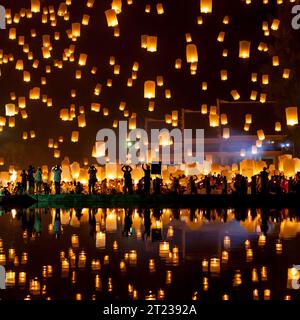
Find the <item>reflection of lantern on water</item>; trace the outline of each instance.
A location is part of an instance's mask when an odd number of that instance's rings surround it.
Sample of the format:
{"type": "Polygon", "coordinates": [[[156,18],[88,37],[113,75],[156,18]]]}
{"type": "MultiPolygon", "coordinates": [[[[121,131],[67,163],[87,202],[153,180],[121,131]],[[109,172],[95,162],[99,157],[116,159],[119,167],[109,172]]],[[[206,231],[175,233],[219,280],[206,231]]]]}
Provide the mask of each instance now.
{"type": "Polygon", "coordinates": [[[117,216],[115,212],[110,212],[107,216],[105,221],[106,231],[109,232],[113,232],[117,230],[117,216]]]}
{"type": "Polygon", "coordinates": [[[100,275],[96,275],[95,280],[95,290],[97,291],[101,291],[102,289],[102,284],[101,280],[100,275]]]}
{"type": "Polygon", "coordinates": [[[9,269],[6,273],[6,285],[7,287],[11,287],[15,286],[15,272],[14,272],[10,270],[9,269]]]}
{"type": "Polygon", "coordinates": [[[0,265],[4,266],[6,263],[6,257],[5,253],[1,252],[3,253],[0,253],[0,265]]]}
{"type": "Polygon", "coordinates": [[[113,244],[113,250],[116,251],[118,250],[118,245],[117,241],[114,241],[113,244]]]}
{"type": "Polygon", "coordinates": [[[106,244],[106,234],[102,232],[97,232],[96,237],[96,247],[100,249],[103,248],[105,248],[106,244]]]}
{"type": "Polygon", "coordinates": [[[234,273],[233,284],[234,288],[236,286],[238,286],[242,284],[242,278],[240,270],[237,270],[235,274],[234,273]]]}
{"type": "Polygon", "coordinates": [[[207,277],[204,277],[203,280],[203,291],[207,291],[209,288],[209,282],[207,277]]]}
{"type": "Polygon", "coordinates": [[[19,273],[18,282],[19,286],[25,286],[26,284],[26,272],[21,272],[19,273]]]}
{"type": "Polygon", "coordinates": [[[213,259],[210,259],[210,272],[214,274],[216,274],[220,273],[220,259],[215,258],[211,258],[213,259]]]}
{"type": "Polygon", "coordinates": [[[246,260],[247,262],[251,262],[253,259],[253,250],[251,249],[247,249],[246,252],[246,260]]]}
{"type": "Polygon", "coordinates": [[[110,256],[106,255],[104,257],[104,265],[108,265],[109,263],[109,257],[110,256]]]}
{"type": "Polygon", "coordinates": [[[264,246],[266,243],[266,236],[263,234],[262,233],[259,237],[258,241],[258,245],[260,246],[264,246]]]}
{"type": "Polygon", "coordinates": [[[224,247],[225,249],[229,249],[231,244],[230,237],[229,236],[225,236],[224,239],[223,244],[224,242],[224,247]]]}
{"type": "Polygon", "coordinates": [[[276,242],[276,252],[277,254],[281,254],[282,252],[282,243],[280,239],[279,238],[276,242]]]}
{"type": "Polygon", "coordinates": [[[126,264],[124,260],[121,260],[120,263],[120,271],[123,273],[127,272],[126,271],[126,264]]]}
{"type": "Polygon", "coordinates": [[[86,262],[86,253],[83,251],[81,251],[79,255],[78,262],[78,267],[81,268],[85,268],[86,262]]]}
{"type": "Polygon", "coordinates": [[[32,280],[30,280],[29,285],[29,292],[33,295],[40,295],[41,291],[41,286],[40,281],[36,278],[32,280]]]}
{"type": "Polygon", "coordinates": [[[300,277],[300,272],[294,267],[290,268],[288,268],[287,283],[287,288],[290,289],[297,289],[298,285],[298,281],[300,277]],[[297,284],[297,287],[295,287],[295,284],[297,284]]]}
{"type": "Polygon", "coordinates": [[[76,280],[77,282],[76,277],[76,272],[74,271],[72,271],[71,279],[71,283],[74,284],[76,284],[76,280]]]}
{"type": "Polygon", "coordinates": [[[172,282],[172,271],[168,270],[166,273],[166,285],[170,285],[172,282]]]}
{"type": "Polygon", "coordinates": [[[264,265],[261,269],[261,280],[263,281],[267,281],[268,277],[267,276],[267,267],[265,266],[264,265]]]}
{"type": "Polygon", "coordinates": [[[288,126],[293,126],[298,125],[298,108],[296,107],[289,107],[285,109],[286,113],[286,121],[288,126]]]}
{"type": "Polygon", "coordinates": [[[169,254],[170,247],[169,242],[162,242],[161,244],[160,242],[159,249],[159,256],[162,258],[167,258],[169,254]]]}
{"type": "MultiPolygon", "coordinates": [[[[132,266],[136,266],[137,262],[137,252],[135,250],[131,250],[133,251],[130,251],[128,256],[129,260],[129,264],[132,266]]],[[[150,266],[150,261],[149,264],[150,266]]]]}
{"type": "Polygon", "coordinates": [[[239,58],[246,59],[248,59],[250,56],[250,49],[251,43],[248,41],[240,41],[239,46],[239,58]]]}
{"type": "Polygon", "coordinates": [[[208,272],[209,263],[207,259],[203,259],[202,264],[202,271],[204,272],[208,272]]]}
{"type": "Polygon", "coordinates": [[[200,12],[203,13],[212,13],[212,7],[213,3],[212,2],[214,1],[210,0],[200,0],[200,12]]]}
{"type": "Polygon", "coordinates": [[[62,271],[69,271],[69,263],[67,259],[64,259],[61,263],[61,267],[62,271]]]}
{"type": "Polygon", "coordinates": [[[71,237],[71,239],[72,247],[77,248],[79,247],[79,239],[77,234],[73,234],[71,237]]]}
{"type": "Polygon", "coordinates": [[[149,291],[148,295],[145,296],[145,300],[150,301],[156,300],[156,297],[154,293],[151,292],[153,291],[149,291]]]}
{"type": "Polygon", "coordinates": [[[15,257],[15,249],[14,248],[10,248],[9,251],[9,261],[13,261],[15,257]]]}
{"type": "Polygon", "coordinates": [[[27,264],[28,260],[28,253],[27,252],[23,252],[22,254],[21,261],[22,266],[23,265],[27,264]]]}
{"type": "Polygon", "coordinates": [[[163,289],[159,289],[158,292],[157,296],[158,300],[164,300],[165,298],[165,293],[163,289]]]}
{"type": "Polygon", "coordinates": [[[94,271],[99,271],[101,268],[101,264],[99,259],[93,259],[91,265],[91,269],[94,271]]]}
{"type": "Polygon", "coordinates": [[[265,289],[264,292],[264,300],[270,300],[271,292],[269,289],[265,289]]]}
{"type": "Polygon", "coordinates": [[[252,282],[258,282],[259,281],[258,276],[257,269],[254,268],[252,271],[252,282]]]}
{"type": "Polygon", "coordinates": [[[108,292],[112,292],[113,289],[112,278],[108,278],[108,292]]]}
{"type": "Polygon", "coordinates": [[[256,289],[254,290],[253,291],[253,299],[255,300],[259,300],[259,293],[257,289],[256,289]]]}
{"type": "Polygon", "coordinates": [[[222,254],[222,263],[227,263],[228,262],[229,254],[227,251],[223,251],[222,254]]]}
{"type": "Polygon", "coordinates": [[[154,273],[156,271],[155,267],[155,263],[154,259],[150,259],[149,262],[149,269],[150,273],[154,273]]]}
{"type": "Polygon", "coordinates": [[[169,226],[167,232],[167,236],[168,238],[172,238],[174,235],[174,230],[172,226],[169,226]]]}

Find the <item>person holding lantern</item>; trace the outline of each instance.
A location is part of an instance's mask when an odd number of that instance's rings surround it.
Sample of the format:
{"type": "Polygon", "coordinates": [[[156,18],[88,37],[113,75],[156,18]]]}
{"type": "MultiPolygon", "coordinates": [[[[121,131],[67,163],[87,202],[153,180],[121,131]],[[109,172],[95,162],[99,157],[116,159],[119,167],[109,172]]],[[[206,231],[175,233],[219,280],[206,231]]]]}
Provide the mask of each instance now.
{"type": "Polygon", "coordinates": [[[97,175],[97,170],[94,165],[91,165],[89,168],[88,172],[89,176],[89,181],[88,186],[89,190],[89,194],[95,194],[95,186],[97,182],[97,178],[96,173],[97,175]]]}

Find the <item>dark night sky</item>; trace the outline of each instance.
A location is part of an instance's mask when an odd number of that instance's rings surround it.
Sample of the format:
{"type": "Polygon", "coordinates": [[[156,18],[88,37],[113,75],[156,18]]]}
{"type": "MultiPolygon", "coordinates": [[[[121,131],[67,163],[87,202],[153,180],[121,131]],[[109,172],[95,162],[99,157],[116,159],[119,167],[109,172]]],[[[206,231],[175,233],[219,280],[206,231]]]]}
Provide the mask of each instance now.
{"type": "MultiPolygon", "coordinates": [[[[165,114],[183,107],[200,110],[201,104],[216,105],[216,98],[232,101],[230,93],[231,89],[237,89],[241,95],[241,100],[249,100],[251,90],[266,92],[258,83],[250,83],[251,72],[258,72],[260,79],[266,65],[271,65],[273,52],[263,54],[257,50],[258,44],[263,41],[271,45],[276,39],[271,32],[271,37],[264,37],[261,23],[278,17],[278,6],[271,0],[269,5],[263,5],[262,0],[252,1],[253,5],[246,5],[244,1],[236,0],[214,0],[213,14],[203,15],[204,25],[197,25],[197,16],[200,16],[200,0],[164,0],[156,1],[133,0],[133,5],[128,6],[127,1],[123,0],[122,12],[118,16],[121,35],[118,39],[113,36],[113,29],[107,26],[104,10],[110,9],[111,1],[96,0],[93,9],[86,8],[86,0],[72,0],[73,4],[69,7],[70,21],[65,21],[59,16],[56,27],[41,23],[41,14],[34,14],[33,19],[22,18],[19,24],[15,25],[18,35],[24,35],[35,58],[40,60],[39,69],[32,69],[32,63],[16,41],[8,40],[8,31],[11,25],[0,32],[0,47],[5,54],[13,53],[14,61],[0,67],[2,75],[0,79],[1,93],[0,99],[1,107],[0,116],[5,115],[5,104],[10,102],[10,92],[15,92],[17,96],[26,96],[28,119],[22,120],[20,114],[16,116],[16,127],[12,129],[5,126],[4,132],[0,134],[0,156],[4,157],[7,164],[12,163],[20,166],[54,164],[53,150],[47,148],[48,138],[57,138],[64,135],[64,143],[59,146],[62,157],[69,156],[71,161],[82,161],[84,157],[90,157],[96,134],[99,129],[112,126],[113,120],[124,120],[123,113],[117,109],[121,101],[126,101],[129,111],[138,113],[138,126],[144,126],[145,117],[163,119],[165,114]],[[67,36],[65,31],[70,28],[72,22],[80,22],[84,13],[91,15],[89,27],[83,26],[81,36],[75,44],[75,62],[64,62],[64,69],[58,69],[53,66],[54,59],[62,60],[62,51],[73,43],[67,36]],[[71,131],[78,130],[77,120],[70,122],[62,122],[59,118],[59,112],[61,108],[69,107],[73,102],[77,107],[85,105],[87,124],[87,128],[80,128],[80,141],[75,144],[70,142],[71,131]],[[185,33],[190,33],[198,49],[199,59],[197,76],[191,76],[185,56],[185,33]],[[47,108],[43,102],[28,100],[29,89],[40,85],[40,78],[45,75],[45,65],[52,65],[52,73],[47,75],[47,86],[41,86],[41,94],[46,94],[53,99],[53,108],[47,108]],[[144,80],[155,80],[158,75],[164,76],[164,87],[157,87],[155,112],[151,113],[147,111],[148,103],[144,97],[144,80]],[[141,34],[158,35],[158,52],[150,53],[141,48],[141,34]],[[43,34],[51,34],[53,48],[51,60],[42,60],[41,44],[43,34]],[[248,60],[238,59],[239,40],[251,41],[251,58],[248,60]],[[24,59],[24,69],[31,72],[31,83],[23,83],[23,72],[14,70],[17,59],[24,59]],[[138,76],[132,88],[127,88],[127,80],[131,75],[132,65],[136,60],[140,65],[138,76]],[[91,102],[100,102],[102,110],[106,106],[110,111],[110,117],[103,117],[102,113],[90,112],[91,102]],[[121,65],[121,75],[115,76],[109,62],[109,56],[116,56],[116,64],[121,65]],[[36,130],[37,139],[22,141],[22,131],[36,130]],[[79,67],[77,62],[80,53],[88,53],[87,67],[79,67]],[[220,81],[220,69],[228,69],[229,78],[228,82],[220,81]],[[165,14],[157,15],[155,5],[160,2],[164,4],[165,14]],[[102,94],[96,97],[93,93],[96,83],[102,83],[102,94]],[[220,31],[226,31],[225,41],[221,43],[215,41],[220,31]],[[181,58],[183,62],[182,70],[175,70],[174,66],[176,58],[181,58]],[[171,89],[172,99],[164,99],[164,89],[171,89]],[[75,70],[82,69],[82,80],[75,80],[75,70]],[[201,91],[201,81],[208,81],[208,92],[201,91]],[[54,42],[53,35],[55,31],[61,32],[61,39],[54,42]],[[221,22],[226,14],[231,18],[228,26],[221,22]],[[222,52],[225,47],[229,50],[229,58],[222,58],[222,52]],[[29,31],[33,28],[37,30],[37,38],[31,38],[29,31]],[[77,96],[74,100],[70,96],[70,89],[77,89],[77,96]],[[112,88],[105,87],[107,78],[113,78],[112,88]],[[145,13],[145,4],[152,4],[150,15],[145,13]],[[93,66],[98,66],[98,72],[95,76],[89,72],[93,66]]],[[[16,13],[23,7],[30,8],[30,1],[2,0],[2,4],[16,13]]],[[[208,117],[199,114],[188,120],[187,127],[208,128],[208,117]]],[[[272,73],[270,82],[279,80],[284,66],[293,69],[293,65],[287,65],[282,62],[282,66],[272,73]]],[[[61,1],[41,1],[42,7],[52,5],[57,9],[61,1]]],[[[274,113],[282,113],[282,122],[285,122],[282,108],[274,113]]],[[[275,110],[270,110],[269,120],[275,110]]],[[[273,100],[273,96],[269,95],[267,100],[273,100]]],[[[265,110],[260,117],[265,117],[265,110]]]]}

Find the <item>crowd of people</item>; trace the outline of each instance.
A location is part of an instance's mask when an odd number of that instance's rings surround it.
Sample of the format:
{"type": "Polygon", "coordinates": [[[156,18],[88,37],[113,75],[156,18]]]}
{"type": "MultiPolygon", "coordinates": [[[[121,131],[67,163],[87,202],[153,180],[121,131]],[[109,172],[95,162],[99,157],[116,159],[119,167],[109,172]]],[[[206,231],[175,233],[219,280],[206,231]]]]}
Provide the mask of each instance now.
{"type": "Polygon", "coordinates": [[[22,170],[19,183],[14,184],[10,183],[6,186],[2,186],[1,191],[1,195],[17,194],[59,194],[63,193],[78,194],[130,194],[147,195],[154,194],[158,195],[163,194],[175,194],[179,195],[186,194],[236,194],[240,195],[253,194],[251,195],[273,193],[277,194],[290,193],[300,193],[300,172],[293,177],[288,178],[281,174],[275,174],[271,175],[266,167],[258,174],[253,176],[249,179],[241,174],[236,174],[230,181],[225,175],[217,174],[210,174],[203,176],[190,176],[170,174],[168,182],[164,181],[160,175],[152,175],[151,166],[147,164],[142,164],[143,177],[135,184],[132,177],[133,168],[129,165],[122,166],[123,179],[104,179],[99,181],[97,177],[97,168],[92,164],[88,170],[89,179],[87,184],[85,185],[78,181],[66,182],[62,180],[62,169],[59,164],[52,168],[53,178],[51,182],[47,182],[43,181],[42,172],[41,168],[35,169],[31,164],[27,170],[22,170]]]}

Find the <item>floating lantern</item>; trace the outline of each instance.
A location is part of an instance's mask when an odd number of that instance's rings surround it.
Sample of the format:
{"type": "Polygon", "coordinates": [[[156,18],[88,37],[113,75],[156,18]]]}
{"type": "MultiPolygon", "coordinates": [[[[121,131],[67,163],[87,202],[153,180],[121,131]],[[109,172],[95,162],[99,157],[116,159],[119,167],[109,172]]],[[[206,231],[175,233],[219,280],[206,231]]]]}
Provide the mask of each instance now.
{"type": "Polygon", "coordinates": [[[263,130],[258,130],[257,133],[258,139],[262,141],[265,140],[265,135],[263,130]]]}
{"type": "Polygon", "coordinates": [[[282,129],[281,124],[280,122],[276,122],[275,125],[275,131],[277,132],[281,132],[282,129]]]}
{"type": "Polygon", "coordinates": [[[213,5],[212,0],[200,0],[200,12],[203,13],[212,13],[212,7],[213,5]]]}
{"type": "Polygon", "coordinates": [[[194,44],[188,44],[186,47],[186,55],[187,63],[191,63],[198,62],[198,57],[197,46],[194,44]]]}
{"type": "Polygon", "coordinates": [[[155,36],[147,36],[147,42],[146,47],[147,45],[147,51],[152,52],[156,52],[157,50],[157,37],[155,36]]]}
{"type": "Polygon", "coordinates": [[[296,107],[289,107],[285,109],[286,113],[286,121],[288,126],[293,126],[298,125],[298,108],[296,107]]]}
{"type": "Polygon", "coordinates": [[[14,104],[6,104],[5,106],[5,110],[6,116],[12,117],[15,116],[16,113],[16,109],[14,104]]]}
{"type": "Polygon", "coordinates": [[[109,9],[111,10],[106,10],[105,13],[107,21],[108,27],[114,27],[118,25],[118,20],[116,12],[114,9],[109,9]]]}
{"type": "Polygon", "coordinates": [[[79,132],[77,131],[73,131],[71,137],[71,142],[76,143],[79,141],[79,132]]]}
{"type": "Polygon", "coordinates": [[[223,138],[225,139],[229,139],[230,137],[230,129],[228,128],[223,128],[223,138]]]}
{"type": "Polygon", "coordinates": [[[240,98],[240,96],[237,90],[233,90],[232,89],[231,94],[234,100],[239,100],[240,98]]]}
{"type": "Polygon", "coordinates": [[[151,99],[155,98],[155,88],[156,86],[155,81],[146,81],[144,85],[144,98],[151,99]]]}
{"type": "Polygon", "coordinates": [[[251,43],[248,41],[240,41],[239,46],[239,58],[246,59],[248,59],[250,56],[250,49],[251,43]]]}
{"type": "Polygon", "coordinates": [[[209,125],[212,127],[218,127],[219,125],[219,115],[215,114],[210,114],[209,117],[209,125]]]}

